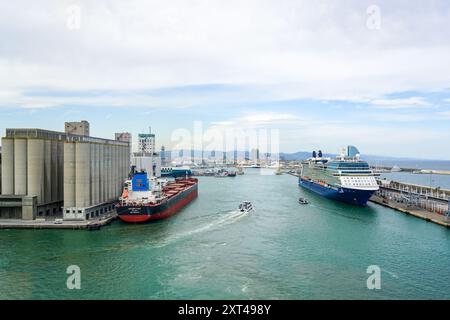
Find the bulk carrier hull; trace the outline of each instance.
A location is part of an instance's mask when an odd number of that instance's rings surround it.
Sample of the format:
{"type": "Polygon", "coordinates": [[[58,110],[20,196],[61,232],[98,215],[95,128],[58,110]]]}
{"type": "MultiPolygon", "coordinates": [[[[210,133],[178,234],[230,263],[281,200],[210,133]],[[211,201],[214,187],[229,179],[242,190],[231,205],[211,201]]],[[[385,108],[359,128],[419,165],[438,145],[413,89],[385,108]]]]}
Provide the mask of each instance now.
{"type": "Polygon", "coordinates": [[[175,214],[187,205],[198,196],[198,183],[197,179],[189,179],[181,181],[177,181],[185,184],[184,189],[175,193],[171,194],[165,199],[159,203],[155,204],[138,205],[126,204],[117,204],[116,208],[119,219],[128,223],[142,223],[167,218],[175,214]]]}
{"type": "Polygon", "coordinates": [[[344,188],[345,187],[336,188],[320,184],[311,180],[300,177],[299,180],[299,185],[307,189],[327,198],[351,204],[362,206],[366,206],[369,199],[375,191],[373,190],[364,190],[344,188]]]}

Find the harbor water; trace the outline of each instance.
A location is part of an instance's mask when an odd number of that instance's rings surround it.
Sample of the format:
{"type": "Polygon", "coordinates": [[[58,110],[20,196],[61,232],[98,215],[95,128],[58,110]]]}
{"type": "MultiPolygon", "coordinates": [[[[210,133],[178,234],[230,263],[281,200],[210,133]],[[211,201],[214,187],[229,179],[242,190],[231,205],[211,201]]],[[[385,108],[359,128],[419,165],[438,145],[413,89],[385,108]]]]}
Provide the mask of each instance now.
{"type": "Polygon", "coordinates": [[[348,205],[323,198],[299,187],[296,178],[290,175],[262,175],[258,169],[247,169],[245,175],[231,178],[200,177],[198,198],[176,216],[156,223],[137,225],[129,225],[117,221],[99,231],[45,230],[0,230],[0,299],[450,299],[450,230],[445,228],[371,203],[365,208],[348,205]],[[81,271],[81,290],[68,290],[66,268],[71,265],[78,265],[81,271]],[[381,267],[381,290],[367,289],[367,268],[372,265],[381,267]],[[256,209],[251,213],[241,213],[236,210],[240,202],[250,200],[256,209]],[[308,199],[310,204],[298,205],[299,196],[308,199]]]}
{"type": "Polygon", "coordinates": [[[390,173],[385,173],[381,174],[381,179],[386,178],[387,180],[391,180],[406,183],[420,185],[435,188],[440,187],[441,189],[445,189],[450,190],[450,175],[444,174],[432,174],[434,173],[417,174],[406,172],[394,172],[390,173]]]}

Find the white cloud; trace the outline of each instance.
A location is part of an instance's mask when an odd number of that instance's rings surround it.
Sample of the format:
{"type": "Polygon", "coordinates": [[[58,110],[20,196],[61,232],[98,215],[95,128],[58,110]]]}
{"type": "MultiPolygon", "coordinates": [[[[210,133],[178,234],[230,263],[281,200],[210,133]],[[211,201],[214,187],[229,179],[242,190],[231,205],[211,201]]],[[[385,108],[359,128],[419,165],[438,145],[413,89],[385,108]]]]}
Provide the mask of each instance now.
{"type": "Polygon", "coordinates": [[[445,111],[438,113],[439,116],[445,119],[450,119],[450,111],[445,111]]]}
{"type": "Polygon", "coordinates": [[[381,99],[373,100],[371,103],[375,106],[379,108],[386,109],[402,109],[417,108],[426,107],[430,106],[430,104],[425,98],[421,97],[408,97],[410,98],[398,99],[381,99]]]}
{"type": "Polygon", "coordinates": [[[293,114],[287,113],[263,112],[250,112],[230,120],[212,122],[213,129],[225,129],[233,127],[234,128],[241,128],[248,129],[264,127],[273,127],[278,128],[284,125],[293,123],[298,124],[304,121],[304,119],[300,117],[293,114]]]}
{"type": "MultiPolygon", "coordinates": [[[[107,2],[79,1],[82,10],[80,30],[67,29],[67,6],[74,2],[49,0],[32,3],[27,1],[1,2],[0,10],[5,18],[0,23],[1,46],[0,51],[0,84],[4,90],[23,90],[34,87],[67,90],[136,90],[148,88],[216,83],[260,87],[264,97],[272,99],[314,98],[321,99],[376,99],[392,92],[412,90],[438,90],[447,87],[450,80],[450,65],[446,62],[450,54],[448,21],[450,17],[450,11],[446,1],[436,2],[432,5],[422,1],[396,3],[389,1],[378,1],[382,11],[381,29],[377,31],[366,28],[366,8],[373,2],[349,1],[344,5],[333,1],[271,1],[267,0],[231,1],[124,1],[111,0],[107,2]]],[[[105,97],[93,97],[101,101],[105,97]]]]}

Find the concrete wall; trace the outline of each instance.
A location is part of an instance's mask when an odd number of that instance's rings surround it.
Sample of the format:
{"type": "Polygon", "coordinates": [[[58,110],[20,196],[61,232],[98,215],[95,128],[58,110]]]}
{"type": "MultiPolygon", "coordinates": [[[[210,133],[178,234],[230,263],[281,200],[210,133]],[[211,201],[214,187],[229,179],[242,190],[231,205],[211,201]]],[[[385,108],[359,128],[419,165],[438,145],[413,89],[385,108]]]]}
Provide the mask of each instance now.
{"type": "Polygon", "coordinates": [[[14,143],[15,147],[14,154],[14,195],[20,195],[37,196],[37,205],[59,202],[63,201],[62,185],[61,181],[63,176],[62,167],[63,157],[62,148],[58,148],[59,141],[35,138],[14,138],[14,143]],[[61,163],[58,167],[58,158],[61,163]]]}
{"type": "Polygon", "coordinates": [[[44,147],[45,141],[41,139],[28,139],[28,145],[27,143],[28,150],[27,167],[28,165],[27,176],[27,183],[28,195],[32,195],[37,196],[37,200],[38,204],[43,203],[45,198],[44,195],[44,160],[45,156],[44,147]]]}
{"type": "Polygon", "coordinates": [[[2,199],[1,216],[8,215],[8,211],[13,212],[16,218],[29,219],[34,219],[36,212],[46,215],[52,215],[59,212],[63,198],[62,185],[59,181],[62,181],[63,176],[62,167],[63,161],[62,148],[58,148],[59,141],[55,137],[54,139],[33,137],[22,137],[24,136],[12,137],[9,136],[2,139],[3,149],[2,178],[2,182],[5,186],[2,190],[2,196],[7,196],[2,199]],[[11,196],[20,197],[23,199],[22,207],[16,209],[16,198],[11,196]],[[61,163],[58,167],[58,161],[61,163]]]}
{"type": "Polygon", "coordinates": [[[90,173],[91,159],[90,144],[87,142],[78,142],[74,145],[76,146],[75,157],[75,165],[76,171],[75,175],[76,181],[76,194],[75,203],[76,207],[87,207],[91,205],[90,188],[91,181],[90,173]]]}
{"type": "Polygon", "coordinates": [[[75,205],[75,162],[75,142],[65,142],[64,145],[64,207],[74,207],[75,205]]]}
{"type": "Polygon", "coordinates": [[[10,138],[3,138],[2,141],[2,168],[1,166],[2,172],[2,195],[14,195],[14,140],[10,138]]]}
{"type": "Polygon", "coordinates": [[[82,141],[64,143],[64,182],[64,219],[71,220],[76,220],[85,219],[86,215],[91,216],[106,213],[106,209],[112,208],[108,203],[116,201],[122,192],[122,186],[124,181],[127,177],[128,168],[125,168],[129,158],[129,146],[107,142],[103,143],[82,141]]]}
{"type": "Polygon", "coordinates": [[[1,197],[0,216],[16,217],[23,214],[22,219],[33,219],[36,215],[52,215],[59,213],[62,205],[67,209],[71,209],[70,214],[83,219],[86,215],[97,216],[113,209],[110,202],[117,200],[121,193],[123,182],[127,177],[128,166],[124,165],[129,161],[129,145],[122,142],[89,137],[69,136],[62,133],[36,129],[7,129],[6,137],[2,138],[1,185],[1,197]],[[22,209],[17,203],[18,199],[25,199],[29,199],[23,203],[22,209]]]}
{"type": "Polygon", "coordinates": [[[27,195],[27,140],[22,138],[14,139],[14,195],[27,195]]]}

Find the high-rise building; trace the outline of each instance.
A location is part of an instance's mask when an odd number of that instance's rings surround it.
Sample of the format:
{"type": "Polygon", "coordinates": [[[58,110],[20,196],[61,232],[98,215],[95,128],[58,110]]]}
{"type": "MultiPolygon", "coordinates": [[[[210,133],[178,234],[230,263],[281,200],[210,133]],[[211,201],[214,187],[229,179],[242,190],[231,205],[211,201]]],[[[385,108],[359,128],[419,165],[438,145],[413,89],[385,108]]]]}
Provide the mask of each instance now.
{"type": "Polygon", "coordinates": [[[155,135],[150,133],[147,134],[143,133],[139,133],[141,134],[138,134],[138,152],[150,154],[154,154],[155,152],[155,135]]]}
{"type": "Polygon", "coordinates": [[[138,135],[138,152],[133,153],[131,159],[131,163],[135,170],[140,171],[145,171],[150,177],[154,176],[161,177],[161,168],[162,158],[160,157],[165,157],[165,150],[164,145],[161,149],[161,155],[157,154],[155,148],[155,135],[151,133],[146,134],[142,133],[138,135]]]}
{"type": "Polygon", "coordinates": [[[259,150],[257,147],[256,149],[252,149],[252,159],[255,164],[259,164],[260,162],[260,155],[259,150]]]}
{"type": "Polygon", "coordinates": [[[164,165],[168,166],[171,165],[172,159],[172,153],[170,151],[166,151],[165,156],[165,160],[166,164],[164,165]]]}
{"type": "Polygon", "coordinates": [[[166,157],[165,146],[163,146],[165,145],[161,146],[160,156],[161,160],[161,165],[164,166],[166,165],[166,157]]]}

